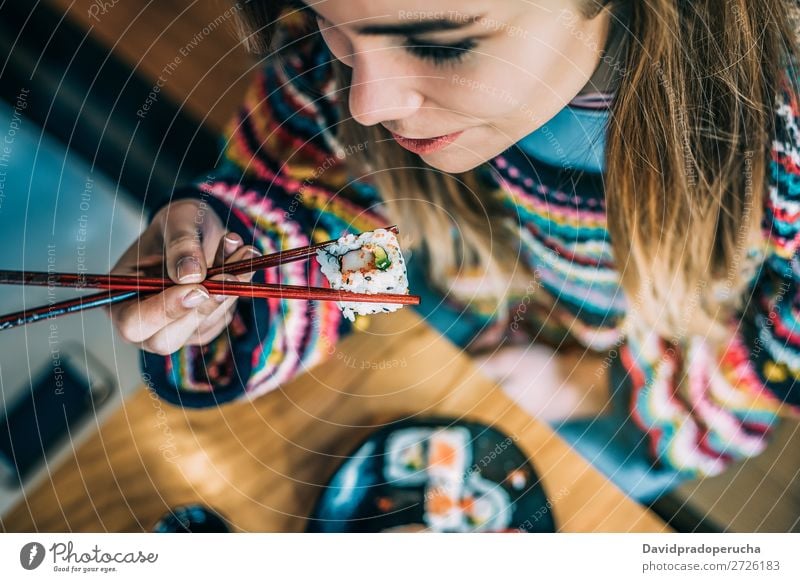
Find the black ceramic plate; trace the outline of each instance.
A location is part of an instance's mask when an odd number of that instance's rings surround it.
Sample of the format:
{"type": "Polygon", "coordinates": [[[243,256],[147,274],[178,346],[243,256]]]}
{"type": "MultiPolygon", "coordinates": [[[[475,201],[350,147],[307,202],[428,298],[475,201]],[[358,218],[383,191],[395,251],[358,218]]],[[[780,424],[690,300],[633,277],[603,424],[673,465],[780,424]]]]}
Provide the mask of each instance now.
{"type": "Polygon", "coordinates": [[[225,519],[213,510],[198,504],[192,504],[174,508],[160,519],[152,530],[157,533],[229,533],[230,529],[225,519]]]}
{"type": "Polygon", "coordinates": [[[532,466],[512,438],[482,424],[445,418],[403,420],[386,426],[372,434],[342,463],[323,492],[308,522],[307,532],[377,532],[415,524],[425,531],[468,532],[487,531],[554,532],[555,526],[550,504],[532,466]]]}

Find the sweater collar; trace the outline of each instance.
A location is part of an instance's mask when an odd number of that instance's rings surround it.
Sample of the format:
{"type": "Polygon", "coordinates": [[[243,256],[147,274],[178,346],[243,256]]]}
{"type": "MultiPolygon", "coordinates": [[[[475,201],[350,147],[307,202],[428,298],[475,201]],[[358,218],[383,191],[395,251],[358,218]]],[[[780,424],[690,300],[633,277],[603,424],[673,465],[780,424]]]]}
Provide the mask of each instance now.
{"type": "Polygon", "coordinates": [[[609,117],[609,110],[605,108],[595,108],[581,107],[570,104],[565,107],[541,127],[521,139],[516,144],[526,155],[556,167],[599,173],[603,172],[605,156],[605,132],[609,117]]]}

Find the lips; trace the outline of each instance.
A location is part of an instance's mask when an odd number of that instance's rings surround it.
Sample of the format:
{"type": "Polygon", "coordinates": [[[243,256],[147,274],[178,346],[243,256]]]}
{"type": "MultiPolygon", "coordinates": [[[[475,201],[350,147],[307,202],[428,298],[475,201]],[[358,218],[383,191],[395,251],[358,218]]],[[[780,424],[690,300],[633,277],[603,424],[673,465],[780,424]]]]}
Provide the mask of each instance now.
{"type": "Polygon", "coordinates": [[[435,152],[445,148],[458,138],[463,132],[461,131],[432,138],[408,138],[390,131],[391,134],[398,144],[411,152],[419,154],[427,154],[435,152]]]}

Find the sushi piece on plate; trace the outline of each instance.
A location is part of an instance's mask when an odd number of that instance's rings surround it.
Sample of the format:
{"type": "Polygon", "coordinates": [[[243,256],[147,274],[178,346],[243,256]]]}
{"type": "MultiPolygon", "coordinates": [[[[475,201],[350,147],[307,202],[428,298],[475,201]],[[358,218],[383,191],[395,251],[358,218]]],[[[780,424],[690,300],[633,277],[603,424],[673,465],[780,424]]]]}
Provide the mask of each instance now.
{"type": "Polygon", "coordinates": [[[472,460],[470,452],[470,432],[462,427],[451,427],[438,430],[432,433],[428,441],[428,457],[427,472],[430,479],[436,481],[463,481],[472,460]]]}
{"type": "Polygon", "coordinates": [[[432,531],[462,531],[465,526],[465,515],[461,507],[465,478],[471,457],[469,453],[470,432],[462,427],[451,427],[437,430],[431,434],[428,440],[428,451],[427,468],[428,482],[426,486],[424,519],[432,531]]]}
{"type": "Polygon", "coordinates": [[[459,481],[452,481],[444,480],[439,482],[430,480],[425,490],[424,521],[432,532],[456,532],[465,530],[466,516],[461,507],[461,499],[463,492],[463,483],[459,481]]]}
{"type": "Polygon", "coordinates": [[[490,481],[476,473],[470,475],[465,486],[465,498],[463,505],[468,531],[503,531],[510,526],[512,515],[512,502],[508,493],[500,484],[490,481]]]}
{"type": "Polygon", "coordinates": [[[423,484],[427,481],[425,447],[425,443],[432,431],[427,428],[411,428],[397,431],[389,435],[386,442],[386,461],[384,465],[384,478],[394,486],[406,486],[423,484]]]}
{"type": "MultiPolygon", "coordinates": [[[[317,251],[317,260],[332,289],[371,294],[383,293],[408,294],[408,283],[405,264],[395,233],[385,229],[376,229],[357,236],[352,234],[345,235],[336,242],[317,251]]],[[[356,314],[366,315],[376,313],[397,311],[403,304],[364,303],[354,302],[337,302],[344,316],[353,322],[356,314]]]]}

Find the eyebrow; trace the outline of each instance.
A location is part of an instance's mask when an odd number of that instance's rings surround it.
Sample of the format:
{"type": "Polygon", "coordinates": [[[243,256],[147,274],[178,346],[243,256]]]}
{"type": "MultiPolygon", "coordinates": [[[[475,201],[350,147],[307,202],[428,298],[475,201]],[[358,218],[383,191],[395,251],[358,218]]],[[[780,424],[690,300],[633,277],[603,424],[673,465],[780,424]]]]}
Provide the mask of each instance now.
{"type": "MultiPolygon", "coordinates": [[[[415,21],[399,23],[360,25],[355,27],[356,33],[363,35],[403,35],[414,36],[434,32],[458,30],[469,26],[482,19],[486,15],[459,16],[457,19],[449,18],[426,19],[415,21]]],[[[307,9],[324,20],[322,16],[309,4],[305,4],[307,9]]]]}
{"type": "Polygon", "coordinates": [[[475,16],[466,16],[455,19],[442,18],[399,23],[368,25],[356,27],[357,33],[365,35],[413,35],[424,34],[434,32],[456,30],[467,27],[480,20],[484,15],[479,15],[475,16]]]}

